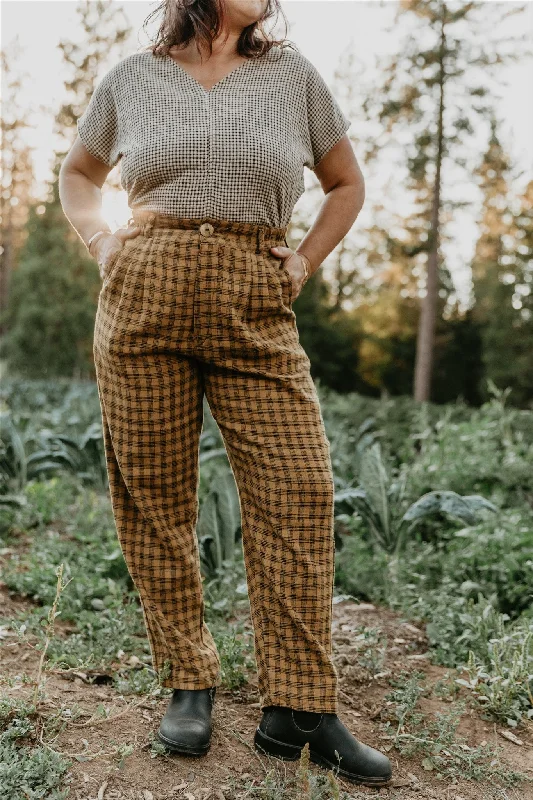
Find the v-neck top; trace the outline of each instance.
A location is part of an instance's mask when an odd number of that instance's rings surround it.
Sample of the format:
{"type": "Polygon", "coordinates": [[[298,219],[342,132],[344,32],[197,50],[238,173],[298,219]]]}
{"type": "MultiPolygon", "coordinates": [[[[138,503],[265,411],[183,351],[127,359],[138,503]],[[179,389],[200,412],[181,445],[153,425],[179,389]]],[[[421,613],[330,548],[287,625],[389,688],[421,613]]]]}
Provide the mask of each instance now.
{"type": "Polygon", "coordinates": [[[289,224],[295,204],[304,191],[304,166],[312,170],[347,131],[351,123],[315,66],[297,50],[276,45],[266,54],[244,61],[207,90],[169,55],[156,57],[150,49],[130,54],[112,67],[99,81],[83,114],[77,119],[77,131],[88,152],[111,168],[120,161],[120,183],[127,193],[129,209],[142,209],[184,217],[224,219],[282,227],[289,224]]]}

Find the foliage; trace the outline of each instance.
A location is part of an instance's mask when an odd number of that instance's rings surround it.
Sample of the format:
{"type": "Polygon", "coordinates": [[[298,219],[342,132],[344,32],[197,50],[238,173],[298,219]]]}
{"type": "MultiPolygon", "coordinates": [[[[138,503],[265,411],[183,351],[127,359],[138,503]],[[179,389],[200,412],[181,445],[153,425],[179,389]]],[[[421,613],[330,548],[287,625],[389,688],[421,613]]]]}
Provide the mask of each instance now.
{"type": "Polygon", "coordinates": [[[2,320],[7,329],[3,344],[3,357],[10,374],[36,378],[73,377],[94,378],[92,347],[94,324],[100,280],[95,262],[88,254],[63,213],[56,195],[43,204],[41,200],[30,208],[27,226],[27,237],[19,255],[19,264],[10,277],[9,290],[10,304],[2,320]]]}
{"type": "Polygon", "coordinates": [[[522,619],[510,630],[504,625],[504,617],[500,616],[497,632],[487,641],[485,654],[470,651],[468,661],[462,668],[469,678],[458,678],[455,682],[472,690],[483,710],[491,716],[513,727],[525,718],[533,719],[533,620],[522,619]]]}
{"type": "Polygon", "coordinates": [[[307,743],[302,749],[294,774],[283,768],[283,762],[276,764],[274,758],[272,766],[264,766],[265,772],[264,776],[259,779],[251,777],[248,772],[237,778],[229,775],[228,782],[232,797],[246,798],[252,800],[292,800],[296,798],[300,800],[364,800],[368,795],[353,788],[348,792],[344,791],[340,786],[337,780],[338,774],[338,767],[318,773],[310,770],[310,761],[309,746],[307,743]]]}
{"type": "Polygon", "coordinates": [[[4,380],[2,388],[4,407],[0,414],[0,502],[5,502],[5,495],[11,493],[18,496],[26,481],[39,477],[49,477],[68,471],[87,483],[105,489],[107,482],[102,434],[101,415],[96,384],[83,382],[63,382],[43,381],[34,383],[30,381],[4,380]]]}
{"type": "Polygon", "coordinates": [[[363,599],[387,604],[424,623],[433,661],[453,668],[469,664],[469,681],[488,713],[510,724],[533,714],[532,690],[531,611],[533,512],[524,510],[521,515],[517,512],[508,512],[474,526],[461,529],[437,544],[416,539],[408,542],[394,572],[389,571],[389,555],[364,536],[362,526],[354,525],[349,536],[345,533],[344,546],[336,555],[336,583],[343,590],[363,599]]]}
{"type": "MultiPolygon", "coordinates": [[[[340,396],[320,385],[321,405],[330,442],[336,493],[336,586],[357,597],[386,604],[425,624],[433,661],[455,668],[470,664],[471,690],[488,713],[508,723],[526,718],[530,710],[530,689],[524,677],[530,655],[520,655],[517,641],[527,633],[531,608],[533,534],[532,485],[529,463],[533,438],[533,414],[507,406],[507,393],[492,389],[492,398],[479,409],[468,409],[462,404],[417,406],[409,398],[372,400],[358,395],[340,396]],[[485,494],[502,508],[478,520],[478,509],[487,507],[485,494]]],[[[23,470],[14,468],[20,448],[4,433],[4,489],[15,493],[21,502],[4,509],[0,535],[7,546],[26,539],[28,546],[16,548],[2,575],[8,587],[40,603],[16,623],[28,633],[38,633],[54,595],[56,565],[63,562],[68,583],[62,597],[62,621],[76,624],[66,635],[54,637],[47,652],[51,663],[71,667],[113,668],[113,679],[126,691],[145,691],[154,681],[139,601],[116,538],[116,531],[107,492],[101,492],[98,480],[60,468],[54,478],[22,480],[23,470]],[[133,667],[126,664],[119,652],[138,659],[133,667]]],[[[239,498],[221,434],[206,403],[200,449],[198,539],[203,579],[206,617],[214,628],[248,606],[246,573],[242,555],[239,498]]],[[[95,385],[17,381],[3,383],[4,418],[13,421],[21,439],[38,443],[41,430],[71,438],[101,422],[95,385]]],[[[242,677],[242,642],[228,642],[228,681],[235,683],[242,677]]]]}
{"type": "MultiPolygon", "coordinates": [[[[82,482],[100,489],[108,488],[101,415],[96,384],[73,381],[58,392],[54,382],[15,381],[6,381],[3,392],[7,408],[0,415],[0,506],[21,506],[25,501],[23,489],[27,481],[70,473],[82,482]]],[[[220,432],[206,402],[204,402],[204,424],[200,439],[199,461],[201,469],[201,480],[199,489],[200,511],[197,527],[202,567],[205,574],[212,577],[225,561],[235,559],[235,544],[240,535],[240,510],[237,490],[220,432]]],[[[4,514],[4,529],[12,516],[4,514]]]]}
{"type": "Polygon", "coordinates": [[[533,490],[533,441],[532,414],[506,408],[507,392],[500,392],[492,385],[493,397],[479,409],[472,409],[467,420],[453,422],[446,411],[434,426],[421,429],[417,436],[420,451],[412,461],[409,479],[412,494],[417,494],[436,489],[459,492],[480,493],[502,506],[510,506],[523,501],[533,490]]]}
{"type": "Polygon", "coordinates": [[[69,793],[69,788],[59,788],[63,782],[65,774],[72,764],[70,760],[50,747],[40,746],[32,746],[37,743],[38,735],[35,706],[23,700],[13,700],[3,695],[0,699],[0,783],[4,797],[10,800],[22,800],[42,798],[46,800],[65,800],[69,793]]]}
{"type": "MultiPolygon", "coordinates": [[[[50,480],[27,483],[23,493],[25,502],[16,519],[16,528],[19,533],[32,530],[27,548],[15,550],[1,572],[5,586],[23,597],[30,597],[37,605],[10,622],[21,635],[41,637],[44,621],[53,603],[56,592],[56,567],[61,562],[67,584],[61,594],[61,621],[69,626],[68,635],[52,637],[47,650],[48,667],[102,670],[111,674],[113,682],[124,692],[146,691],[155,682],[139,599],[116,536],[112,512],[108,499],[103,493],[85,489],[82,483],[67,475],[50,480]]],[[[205,576],[204,594],[207,618],[212,626],[232,616],[237,608],[249,605],[242,552],[238,548],[232,559],[225,559],[211,577],[205,576]]],[[[234,684],[249,664],[240,640],[226,640],[224,629],[220,635],[227,678],[234,684]]]]}
{"type": "Polygon", "coordinates": [[[405,500],[406,496],[407,472],[403,470],[394,481],[390,474],[390,468],[384,463],[379,442],[375,442],[364,450],[360,460],[359,476],[360,486],[354,489],[348,488],[336,493],[335,500],[337,505],[352,504],[368,526],[376,543],[387,552],[393,553],[397,556],[404,544],[406,537],[411,534],[415,526],[426,518],[439,513],[473,525],[478,521],[480,512],[486,510],[496,512],[496,507],[479,495],[462,496],[450,491],[429,491],[406,508],[405,500]]]}
{"type": "Polygon", "coordinates": [[[498,760],[501,749],[487,743],[472,747],[456,732],[465,708],[464,702],[456,703],[448,713],[427,714],[420,710],[420,700],[428,691],[420,684],[425,674],[420,672],[409,673],[403,672],[392,683],[395,688],[384,698],[392,703],[391,715],[394,720],[387,720],[383,727],[391,741],[391,745],[407,756],[423,754],[422,766],[428,771],[434,771],[437,777],[462,778],[479,781],[489,779],[497,785],[509,788],[528,776],[507,768],[498,760]]]}
{"type": "Polygon", "coordinates": [[[11,487],[19,492],[27,480],[55,475],[66,470],[74,474],[81,479],[97,483],[101,486],[105,486],[107,479],[105,456],[103,451],[101,424],[94,422],[78,436],[74,437],[46,429],[29,432],[21,436],[17,430],[10,415],[5,411],[0,418],[1,429],[0,450],[0,477],[1,489],[0,500],[3,504],[17,500],[16,494],[10,499],[9,491],[11,487]]]}
{"type": "Polygon", "coordinates": [[[224,686],[230,690],[234,690],[239,688],[248,681],[251,671],[256,667],[254,653],[249,638],[243,640],[243,632],[241,623],[214,630],[213,635],[221,661],[221,678],[224,686]]]}
{"type": "Polygon", "coordinates": [[[533,539],[533,512],[525,509],[521,512],[503,512],[477,525],[459,529],[438,542],[423,542],[418,535],[406,543],[395,573],[395,582],[391,581],[386,569],[389,557],[367,537],[365,529],[360,521],[354,521],[350,529],[345,529],[342,548],[338,551],[336,574],[339,586],[351,593],[372,601],[386,602],[420,616],[427,607],[437,603],[437,596],[442,595],[444,605],[461,604],[481,593],[485,598],[493,597],[498,610],[515,618],[531,607],[532,563],[530,556],[533,539]]]}
{"type": "Polygon", "coordinates": [[[212,482],[209,490],[202,503],[197,524],[197,534],[199,542],[201,562],[205,575],[212,577],[227,562],[234,563],[236,559],[236,539],[240,531],[240,507],[239,498],[232,471],[226,468],[220,470],[212,482]]]}

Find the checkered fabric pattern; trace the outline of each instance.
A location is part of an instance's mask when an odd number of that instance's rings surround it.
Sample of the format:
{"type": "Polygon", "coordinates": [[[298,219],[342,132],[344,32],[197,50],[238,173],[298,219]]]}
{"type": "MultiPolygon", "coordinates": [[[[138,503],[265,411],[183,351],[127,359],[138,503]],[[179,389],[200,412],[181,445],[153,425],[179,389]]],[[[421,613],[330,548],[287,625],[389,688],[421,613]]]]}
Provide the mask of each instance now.
{"type": "Polygon", "coordinates": [[[351,124],[319,72],[300,51],[275,45],[267,54],[245,61],[207,90],[169,55],[154,55],[151,50],[133,53],[114,65],[98,83],[83,114],[77,121],[78,134],[89,153],[111,167],[120,162],[120,178],[131,209],[155,211],[186,218],[209,217],[280,227],[288,225],[296,202],[304,191],[304,166],[314,170],[326,153],[339,141],[351,124]]]}
{"type": "Polygon", "coordinates": [[[177,219],[150,212],[134,212],[134,221],[143,232],[127,241],[111,261],[100,292],[94,334],[94,351],[112,504],[119,539],[131,576],[140,594],[154,665],[164,687],[196,689],[220,685],[220,659],[205,619],[195,522],[198,514],[199,440],[202,427],[204,394],[222,434],[240,497],[243,546],[251,610],[261,706],[281,705],[300,710],[337,713],[337,675],[332,659],[331,622],[334,577],[333,480],[329,445],[308,358],[301,344],[291,303],[291,277],[281,261],[270,253],[270,247],[286,243],[286,229],[215,219],[177,219]]]}

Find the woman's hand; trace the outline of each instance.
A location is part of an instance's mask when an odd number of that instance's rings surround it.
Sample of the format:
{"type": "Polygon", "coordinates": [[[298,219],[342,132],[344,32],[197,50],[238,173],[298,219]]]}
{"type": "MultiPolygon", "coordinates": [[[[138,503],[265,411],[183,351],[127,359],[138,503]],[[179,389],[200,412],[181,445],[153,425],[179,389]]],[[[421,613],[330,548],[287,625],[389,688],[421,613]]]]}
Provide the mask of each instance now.
{"type": "Polygon", "coordinates": [[[309,276],[307,274],[306,264],[304,258],[290,248],[283,246],[275,246],[271,248],[274,256],[283,259],[283,265],[291,277],[292,283],[292,290],[291,297],[294,301],[300,293],[309,276]]]}
{"type": "Polygon", "coordinates": [[[126,240],[138,235],[143,231],[139,226],[134,227],[120,228],[113,234],[109,234],[102,236],[96,241],[92,249],[92,254],[98,262],[100,277],[104,280],[107,274],[107,266],[110,262],[113,255],[122,249],[126,240]]]}

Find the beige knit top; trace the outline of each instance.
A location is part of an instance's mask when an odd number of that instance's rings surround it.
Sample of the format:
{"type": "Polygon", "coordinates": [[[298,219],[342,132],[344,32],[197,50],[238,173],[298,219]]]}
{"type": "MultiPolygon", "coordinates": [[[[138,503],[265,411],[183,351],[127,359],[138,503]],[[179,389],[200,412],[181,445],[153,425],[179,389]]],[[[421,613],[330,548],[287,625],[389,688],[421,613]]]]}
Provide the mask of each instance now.
{"type": "Polygon", "coordinates": [[[111,68],[97,85],[83,114],[77,121],[77,131],[88,152],[112,168],[120,161],[121,184],[128,195],[129,207],[195,218],[210,217],[287,227],[297,200],[304,192],[304,166],[312,170],[345,133],[351,124],[315,66],[297,50],[276,45],[265,55],[245,61],[207,90],[169,56],[156,56],[148,49],[127,56],[111,68]]]}

